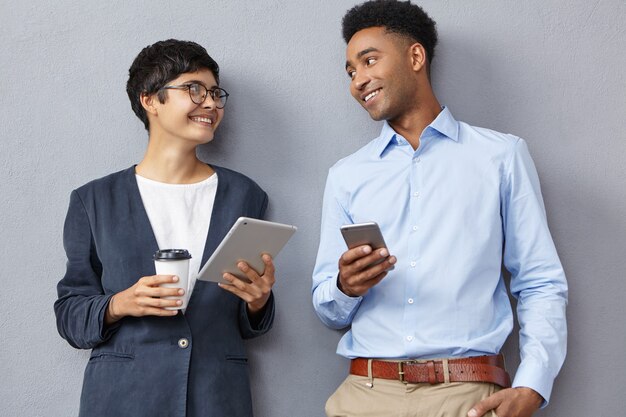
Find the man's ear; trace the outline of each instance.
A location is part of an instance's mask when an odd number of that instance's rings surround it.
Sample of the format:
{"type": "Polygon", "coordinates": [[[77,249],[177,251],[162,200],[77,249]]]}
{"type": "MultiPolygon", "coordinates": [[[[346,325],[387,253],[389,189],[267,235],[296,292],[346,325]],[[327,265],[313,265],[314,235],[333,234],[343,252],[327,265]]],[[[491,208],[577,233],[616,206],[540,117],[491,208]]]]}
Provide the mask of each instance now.
{"type": "Polygon", "coordinates": [[[423,46],[419,43],[415,43],[410,46],[410,51],[412,68],[417,72],[427,68],[427,61],[426,52],[423,46]]]}
{"type": "Polygon", "coordinates": [[[146,112],[155,115],[157,115],[157,110],[155,104],[154,106],[154,102],[156,99],[156,95],[152,94],[141,93],[140,97],[140,101],[142,105],[142,106],[146,112]]]}

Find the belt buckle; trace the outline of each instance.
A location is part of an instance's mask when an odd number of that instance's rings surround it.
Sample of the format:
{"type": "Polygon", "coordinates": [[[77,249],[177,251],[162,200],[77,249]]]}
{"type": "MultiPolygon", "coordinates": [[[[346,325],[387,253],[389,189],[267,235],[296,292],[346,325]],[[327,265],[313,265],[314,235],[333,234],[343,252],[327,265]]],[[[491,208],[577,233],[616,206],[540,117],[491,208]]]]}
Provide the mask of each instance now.
{"type": "Polygon", "coordinates": [[[415,360],[408,360],[404,361],[399,361],[397,362],[398,366],[398,377],[400,381],[401,382],[405,382],[404,375],[405,374],[404,369],[404,365],[410,365],[415,364],[418,362],[415,360]]]}

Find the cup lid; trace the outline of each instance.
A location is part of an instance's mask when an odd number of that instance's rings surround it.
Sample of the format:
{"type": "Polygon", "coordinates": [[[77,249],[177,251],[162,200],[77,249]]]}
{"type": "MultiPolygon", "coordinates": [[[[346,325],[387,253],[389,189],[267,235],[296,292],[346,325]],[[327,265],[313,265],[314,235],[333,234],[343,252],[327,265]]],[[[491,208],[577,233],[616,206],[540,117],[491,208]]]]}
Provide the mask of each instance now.
{"type": "Polygon", "coordinates": [[[175,260],[188,259],[192,258],[191,254],[185,249],[162,249],[164,250],[159,250],[153,255],[153,259],[156,260],[166,261],[169,260],[175,260]]]}

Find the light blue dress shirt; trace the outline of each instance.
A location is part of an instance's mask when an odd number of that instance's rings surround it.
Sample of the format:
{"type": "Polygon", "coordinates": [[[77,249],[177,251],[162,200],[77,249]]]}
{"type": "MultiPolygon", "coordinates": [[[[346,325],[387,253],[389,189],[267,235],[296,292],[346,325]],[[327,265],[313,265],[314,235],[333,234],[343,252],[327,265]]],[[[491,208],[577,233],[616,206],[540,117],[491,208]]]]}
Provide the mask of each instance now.
{"type": "Polygon", "coordinates": [[[420,358],[464,357],[498,353],[513,327],[513,315],[502,273],[502,263],[511,274],[511,292],[518,300],[521,361],[512,385],[534,388],[548,402],[554,380],[564,361],[566,350],[566,326],[567,282],[548,228],[537,174],[525,142],[520,138],[456,121],[446,107],[422,133],[417,151],[385,122],[380,136],[353,154],[337,162],[329,171],[324,197],[320,244],[313,276],[313,305],[321,320],[330,327],[338,329],[351,326],[339,342],[337,353],[349,358],[420,358]],[[348,297],[337,288],[338,260],[347,247],[340,233],[340,225],[372,221],[379,224],[391,254],[397,257],[395,268],[363,297],[348,297]]]}

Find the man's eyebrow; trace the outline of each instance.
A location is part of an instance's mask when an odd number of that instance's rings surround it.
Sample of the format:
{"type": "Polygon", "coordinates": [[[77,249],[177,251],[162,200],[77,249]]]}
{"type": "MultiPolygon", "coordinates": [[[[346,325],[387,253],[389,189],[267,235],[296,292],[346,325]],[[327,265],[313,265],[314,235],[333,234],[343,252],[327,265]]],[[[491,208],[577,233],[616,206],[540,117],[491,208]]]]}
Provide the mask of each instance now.
{"type": "MultiPolygon", "coordinates": [[[[362,56],[371,52],[380,52],[379,50],[374,47],[370,47],[361,51],[357,54],[357,58],[361,58],[362,56]]],[[[351,65],[349,61],[346,61],[346,69],[351,65]]]]}
{"type": "Polygon", "coordinates": [[[371,52],[379,52],[379,50],[374,47],[370,47],[361,51],[357,54],[357,58],[361,58],[362,56],[371,52]]]}

